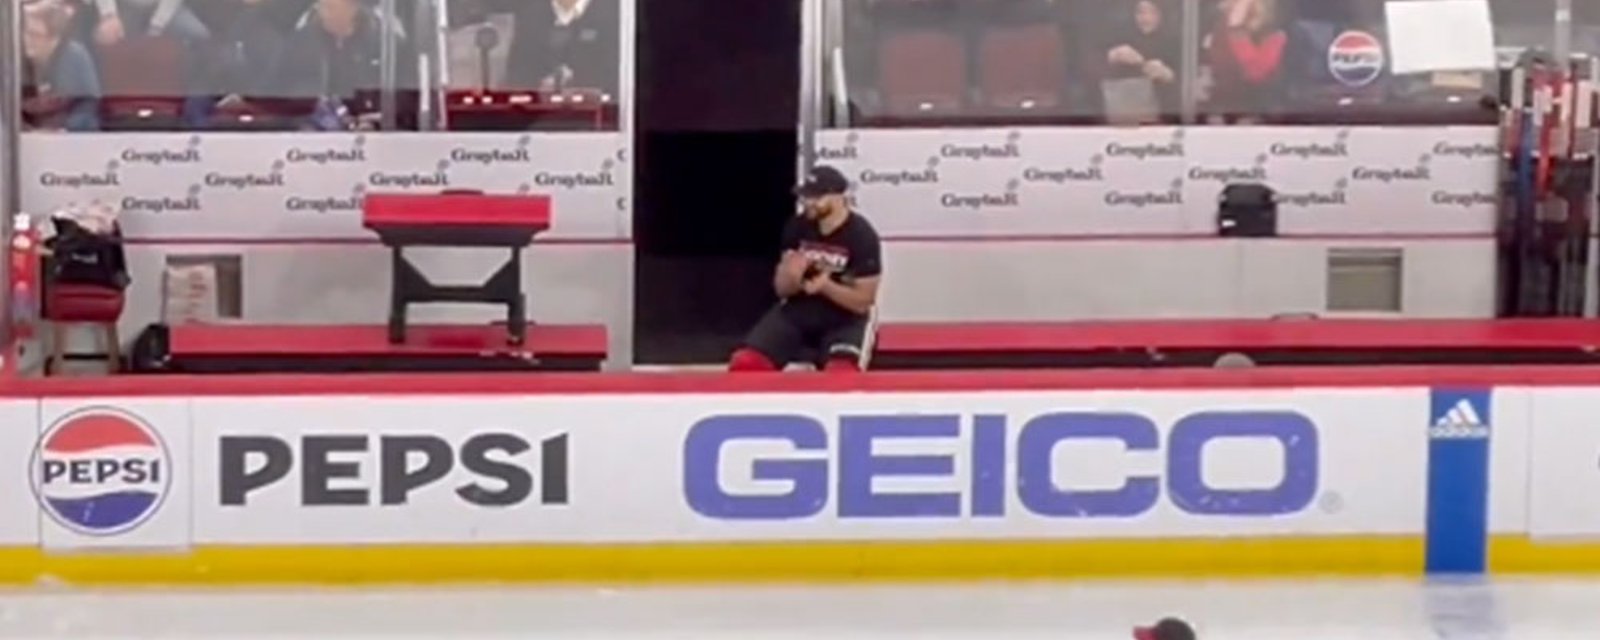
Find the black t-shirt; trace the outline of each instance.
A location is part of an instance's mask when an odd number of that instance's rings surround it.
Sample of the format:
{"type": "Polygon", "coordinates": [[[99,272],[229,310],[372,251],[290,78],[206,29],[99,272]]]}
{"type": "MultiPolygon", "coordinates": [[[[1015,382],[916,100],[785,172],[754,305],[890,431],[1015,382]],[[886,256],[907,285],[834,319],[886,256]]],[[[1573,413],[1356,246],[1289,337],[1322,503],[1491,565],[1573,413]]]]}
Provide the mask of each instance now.
{"type": "MultiPolygon", "coordinates": [[[[783,250],[797,250],[807,257],[812,265],[807,276],[819,270],[830,275],[834,281],[847,285],[857,279],[881,275],[881,248],[879,236],[866,219],[852,212],[843,224],[829,234],[823,235],[816,222],[802,217],[793,218],[786,227],[783,236],[783,250]]],[[[829,327],[853,321],[861,317],[820,295],[807,295],[803,291],[785,301],[785,313],[800,325],[807,327],[829,327]]]]}

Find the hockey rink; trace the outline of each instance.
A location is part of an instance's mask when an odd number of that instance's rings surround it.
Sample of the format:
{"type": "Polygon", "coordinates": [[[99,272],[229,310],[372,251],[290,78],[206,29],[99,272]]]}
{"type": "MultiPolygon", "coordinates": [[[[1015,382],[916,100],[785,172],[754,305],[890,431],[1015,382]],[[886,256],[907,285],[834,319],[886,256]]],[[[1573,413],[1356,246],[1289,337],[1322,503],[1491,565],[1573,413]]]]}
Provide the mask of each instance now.
{"type": "Polygon", "coordinates": [[[940,587],[865,586],[799,587],[522,588],[439,590],[124,591],[106,592],[47,589],[8,592],[0,600],[0,638],[511,638],[824,638],[831,640],[882,638],[967,639],[988,638],[1129,639],[1131,626],[1170,614],[1191,619],[1205,640],[1369,640],[1480,639],[1519,640],[1594,639],[1600,631],[1600,582],[1516,580],[1465,584],[1356,581],[1205,583],[995,584],[940,587]]]}

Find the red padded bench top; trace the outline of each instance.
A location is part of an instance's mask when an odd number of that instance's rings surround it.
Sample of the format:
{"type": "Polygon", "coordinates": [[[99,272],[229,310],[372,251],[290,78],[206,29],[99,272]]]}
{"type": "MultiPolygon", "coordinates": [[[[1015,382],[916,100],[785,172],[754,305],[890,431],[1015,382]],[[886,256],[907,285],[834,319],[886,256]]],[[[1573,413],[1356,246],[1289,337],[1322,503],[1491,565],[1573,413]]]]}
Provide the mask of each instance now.
{"type": "Polygon", "coordinates": [[[881,353],[923,354],[954,353],[1088,352],[1123,349],[1182,350],[1355,350],[1418,349],[1531,350],[1600,347],[1600,321],[1575,319],[1499,320],[1214,320],[1022,323],[1008,322],[934,323],[886,323],[879,327],[876,348],[881,353]]]}
{"type": "Polygon", "coordinates": [[[543,195],[427,194],[372,193],[366,196],[363,202],[363,225],[370,229],[401,226],[510,227],[542,231],[548,229],[551,223],[551,198],[543,195]]]}
{"type": "Polygon", "coordinates": [[[380,325],[218,325],[176,325],[170,329],[170,352],[175,357],[280,356],[322,356],[340,358],[459,355],[463,356],[518,351],[546,357],[591,357],[603,359],[608,353],[607,331],[603,325],[564,325],[532,324],[528,326],[525,346],[513,348],[506,344],[506,328],[502,325],[418,325],[409,327],[406,344],[395,345],[388,343],[386,326],[380,325]]]}

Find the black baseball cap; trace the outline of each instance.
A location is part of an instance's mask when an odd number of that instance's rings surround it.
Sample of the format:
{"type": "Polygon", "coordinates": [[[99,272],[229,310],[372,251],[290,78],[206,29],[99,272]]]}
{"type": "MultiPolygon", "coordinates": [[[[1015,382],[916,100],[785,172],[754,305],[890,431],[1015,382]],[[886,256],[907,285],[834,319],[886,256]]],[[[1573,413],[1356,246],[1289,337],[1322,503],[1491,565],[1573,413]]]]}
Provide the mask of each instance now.
{"type": "Polygon", "coordinates": [[[842,172],[830,166],[820,165],[811,169],[806,178],[794,191],[798,196],[809,198],[815,198],[830,195],[841,195],[847,193],[849,186],[849,181],[842,172]]]}
{"type": "Polygon", "coordinates": [[[1134,640],[1196,640],[1196,634],[1192,626],[1182,620],[1175,618],[1166,618],[1159,621],[1153,626],[1135,628],[1133,634],[1134,640]]]}

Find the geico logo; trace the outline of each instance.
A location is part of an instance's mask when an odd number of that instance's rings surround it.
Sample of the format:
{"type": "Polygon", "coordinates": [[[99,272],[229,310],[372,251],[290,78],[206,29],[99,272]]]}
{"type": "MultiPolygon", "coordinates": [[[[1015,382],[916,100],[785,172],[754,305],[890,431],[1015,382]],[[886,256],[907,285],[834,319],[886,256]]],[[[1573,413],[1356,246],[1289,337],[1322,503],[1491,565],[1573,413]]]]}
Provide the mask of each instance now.
{"type": "Polygon", "coordinates": [[[82,188],[87,187],[113,187],[120,186],[120,178],[118,174],[110,172],[99,174],[82,173],[78,174],[60,174],[47,172],[40,175],[39,180],[40,186],[47,187],[82,188]]]}
{"type": "Polygon", "coordinates": [[[1078,168],[1069,167],[1057,169],[1048,169],[1032,168],[1026,169],[1023,175],[1023,179],[1028,182],[1048,182],[1057,183],[1080,182],[1097,182],[1105,180],[1104,170],[1097,166],[1078,168]]]}
{"type": "Polygon", "coordinates": [[[1433,147],[1433,154],[1439,156],[1458,157],[1471,159],[1481,157],[1491,157],[1500,155],[1501,151],[1495,145],[1482,143],[1460,144],[1448,142],[1440,142],[1433,147]]]}
{"type": "Polygon", "coordinates": [[[438,172],[431,174],[414,173],[398,174],[372,173],[369,177],[370,186],[407,188],[416,187],[449,187],[449,178],[444,172],[438,172]]]}
{"type": "Polygon", "coordinates": [[[540,172],[534,176],[534,182],[536,186],[558,187],[566,189],[573,189],[591,187],[609,187],[614,186],[614,180],[611,174],[606,172],[584,173],[564,173],[540,172]]]}
{"type": "Polygon", "coordinates": [[[1347,145],[1341,142],[1332,144],[1307,143],[1303,144],[1273,143],[1269,148],[1269,153],[1276,157],[1295,157],[1303,159],[1335,157],[1346,157],[1349,153],[1347,145]]]}
{"type": "Polygon", "coordinates": [[[1492,193],[1475,192],[1469,193],[1453,193],[1440,191],[1433,193],[1431,200],[1433,204],[1466,207],[1491,206],[1498,204],[1498,197],[1492,193]]]}
{"type": "Polygon", "coordinates": [[[201,161],[201,155],[198,149],[192,148],[176,151],[166,149],[144,150],[130,148],[123,151],[120,155],[120,159],[124,162],[132,164],[146,164],[159,165],[166,164],[197,163],[201,161]]]}
{"type": "Polygon", "coordinates": [[[1342,206],[1347,204],[1346,194],[1342,191],[1334,191],[1330,192],[1312,192],[1294,193],[1280,192],[1275,195],[1279,202],[1301,207],[1330,206],[1342,206]]]}
{"type": "Polygon", "coordinates": [[[237,190],[244,190],[254,188],[268,188],[285,186],[284,176],[280,173],[262,174],[243,174],[233,175],[217,173],[208,173],[204,179],[204,184],[209,187],[227,188],[237,190]]]}
{"type": "Polygon", "coordinates": [[[1105,149],[1105,155],[1113,157],[1131,157],[1141,160],[1151,158],[1174,157],[1181,157],[1185,155],[1185,148],[1183,144],[1174,142],[1165,144],[1148,143],[1140,145],[1129,145],[1113,142],[1107,145],[1105,149]]]}
{"type": "Polygon", "coordinates": [[[294,442],[271,436],[224,436],[219,445],[219,500],[223,506],[245,506],[252,495],[283,483],[298,485],[298,503],[305,506],[395,506],[407,504],[413,493],[447,479],[458,467],[472,477],[451,487],[459,500],[479,506],[504,507],[526,503],[538,488],[537,504],[567,505],[569,484],[568,435],[562,434],[540,441],[537,452],[526,438],[512,433],[481,433],[456,444],[436,436],[307,435],[294,442]]]}
{"type": "Polygon", "coordinates": [[[1072,519],[1134,517],[1157,509],[1165,493],[1171,509],[1187,514],[1224,517],[1289,515],[1305,510],[1317,496],[1320,462],[1318,429],[1306,416],[1290,412],[1198,412],[1175,421],[1163,442],[1161,429],[1148,417],[1130,413],[1062,412],[1031,417],[1012,435],[1009,415],[915,414],[842,415],[834,429],[809,415],[721,415],[704,419],[691,426],[684,445],[683,485],[689,507],[705,517],[728,520],[778,520],[828,515],[843,518],[920,518],[999,517],[1017,509],[1044,517],[1072,519]],[[1270,442],[1282,457],[1229,456],[1232,466],[1263,470],[1263,482],[1217,473],[1220,441],[1270,442]],[[1088,453],[1100,454],[1090,464],[1066,465],[1062,453],[1075,453],[1071,460],[1089,460],[1088,453]],[[1232,478],[1223,486],[1218,476],[1232,478]]]}
{"type": "Polygon", "coordinates": [[[948,144],[941,147],[940,152],[941,157],[974,160],[1009,158],[1017,158],[1021,156],[1019,146],[1013,142],[1002,145],[962,145],[948,144]]]}
{"type": "Polygon", "coordinates": [[[1113,191],[1106,194],[1104,200],[1105,204],[1114,207],[1120,207],[1143,208],[1152,206],[1183,205],[1183,196],[1179,191],[1157,192],[1119,192],[1113,191]]]}
{"type": "Polygon", "coordinates": [[[360,211],[362,203],[361,198],[357,197],[339,198],[334,197],[312,198],[290,197],[285,202],[286,209],[290,211],[311,211],[319,213],[325,213],[333,211],[360,211]]]}
{"type": "Polygon", "coordinates": [[[1351,179],[1357,181],[1374,181],[1386,183],[1400,181],[1426,181],[1432,179],[1431,170],[1427,167],[1393,168],[1358,167],[1352,170],[1351,179]]]}
{"type": "Polygon", "coordinates": [[[532,160],[531,154],[527,148],[480,150],[457,148],[450,152],[450,160],[454,162],[463,162],[490,165],[500,163],[526,163],[532,160]]]}
{"type": "Polygon", "coordinates": [[[818,158],[825,160],[852,160],[858,158],[858,150],[854,145],[839,148],[821,147],[817,149],[818,158]]]}
{"type": "Polygon", "coordinates": [[[1012,208],[1020,206],[1020,200],[1018,194],[1012,192],[1000,194],[945,194],[941,196],[941,205],[946,208],[957,209],[970,209],[977,210],[993,208],[1012,208]]]}
{"type": "Polygon", "coordinates": [[[176,198],[164,197],[156,198],[124,197],[120,203],[121,209],[126,212],[164,213],[169,212],[194,212],[200,210],[201,204],[198,197],[190,196],[183,198],[176,198]]]}
{"type": "Polygon", "coordinates": [[[290,163],[328,164],[337,163],[357,163],[366,161],[365,150],[357,148],[349,149],[323,149],[311,150],[292,148],[286,152],[285,160],[290,163]]]}
{"type": "Polygon", "coordinates": [[[868,169],[863,171],[859,175],[859,182],[863,184],[885,184],[896,186],[906,183],[919,184],[935,184],[939,182],[940,178],[937,170],[929,169],[918,171],[903,170],[899,171],[880,171],[868,169]]]}
{"type": "Polygon", "coordinates": [[[1268,174],[1265,167],[1258,166],[1246,168],[1238,167],[1203,167],[1197,166],[1191,168],[1188,173],[1188,179],[1194,181],[1208,181],[1229,183],[1234,182],[1260,182],[1268,179],[1268,174]]]}

